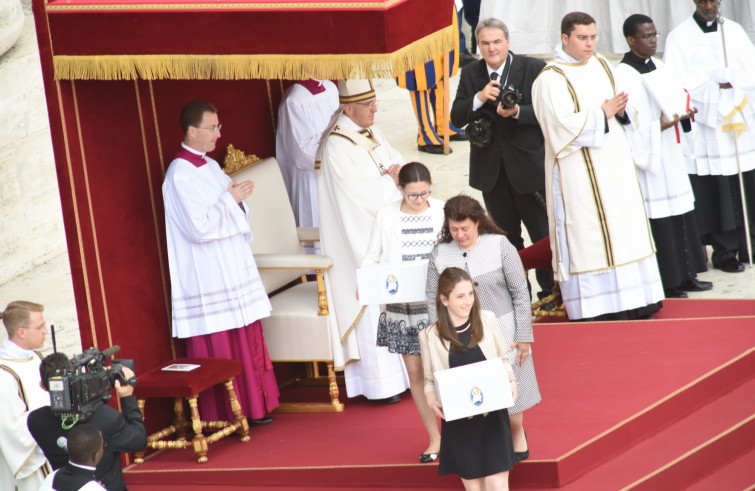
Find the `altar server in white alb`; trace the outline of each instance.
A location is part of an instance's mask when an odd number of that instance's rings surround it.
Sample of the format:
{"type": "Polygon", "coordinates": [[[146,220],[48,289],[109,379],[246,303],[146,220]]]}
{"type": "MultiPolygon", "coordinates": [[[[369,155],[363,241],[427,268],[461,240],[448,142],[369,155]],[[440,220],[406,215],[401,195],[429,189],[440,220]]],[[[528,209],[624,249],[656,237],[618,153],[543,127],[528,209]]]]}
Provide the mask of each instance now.
{"type": "MultiPolygon", "coordinates": [[[[297,226],[302,227],[319,227],[319,211],[315,167],[316,153],[320,142],[339,105],[337,88],[332,81],[308,79],[296,82],[285,91],[278,110],[278,124],[276,136],[276,158],[280,167],[294,214],[297,226]]],[[[315,253],[316,248],[314,243],[304,243],[306,252],[315,253]]]]}
{"type": "Polygon", "coordinates": [[[49,394],[41,388],[39,367],[43,356],[38,350],[42,348],[48,331],[43,313],[44,307],[40,304],[24,301],[15,301],[8,304],[2,313],[2,318],[8,337],[4,339],[0,348],[0,489],[5,490],[30,491],[38,491],[45,477],[50,471],[45,456],[28,430],[26,422],[29,412],[50,403],[49,394]]]}
{"type": "Polygon", "coordinates": [[[382,133],[374,124],[377,102],[374,88],[370,80],[347,80],[338,82],[340,113],[318,150],[319,173],[318,184],[320,207],[320,236],[323,253],[333,258],[333,266],[326,274],[330,302],[333,307],[332,341],[336,368],[344,369],[347,395],[351,397],[362,395],[371,400],[389,403],[399,401],[399,394],[408,389],[408,379],[400,355],[376,346],[380,307],[376,305],[362,308],[356,297],[356,273],[367,250],[370,234],[378,211],[381,207],[401,199],[398,187],[398,174],[404,159],[387,141],[382,133]]]}
{"type": "Polygon", "coordinates": [[[705,243],[713,247],[712,263],[714,267],[730,273],[742,272],[749,257],[738,174],[741,172],[749,214],[750,242],[755,242],[755,47],[742,27],[733,20],[719,16],[720,0],[694,0],[696,11],[672,31],[666,40],[664,60],[690,94],[693,104],[699,110],[695,117],[697,130],[691,164],[688,169],[696,201],[696,218],[705,243]]]}
{"type": "Polygon", "coordinates": [[[631,124],[626,117],[627,94],[620,90],[609,61],[594,52],[597,36],[595,20],[588,14],[573,11],[562,19],[561,42],[556,48],[555,59],[546,66],[533,84],[533,106],[545,138],[545,174],[550,236],[554,273],[559,282],[565,307],[570,320],[604,320],[645,318],[659,309],[664,295],[655,255],[654,245],[630,149],[622,125],[631,124]]]}
{"type": "Polygon", "coordinates": [[[691,144],[694,137],[690,116],[694,117],[693,107],[685,103],[682,114],[664,115],[649,88],[651,85],[677,88],[670,95],[658,93],[655,97],[668,97],[674,95],[682,102],[690,100],[671,72],[660,60],[653,57],[656,51],[658,33],[652,19],[642,14],[633,14],[624,21],[623,31],[630,48],[614,71],[633,100],[627,107],[630,119],[635,123],[636,129],[627,133],[635,162],[649,220],[657,250],[657,258],[666,298],[687,298],[687,292],[709,291],[713,286],[711,282],[696,280],[697,273],[708,270],[694,213],[695,202],[687,171],[687,164],[682,147],[682,142],[691,144]]]}
{"type": "MultiPolygon", "coordinates": [[[[235,388],[244,413],[259,425],[272,421],[267,414],[278,406],[278,390],[259,319],[270,316],[271,306],[257,269],[249,244],[253,237],[250,225],[250,210],[243,200],[253,193],[254,183],[250,181],[236,182],[224,173],[217,162],[205,154],[215,149],[221,130],[216,107],[204,101],[191,101],[181,110],[181,124],[186,138],[167,171],[163,185],[163,195],[166,218],[166,230],[171,286],[173,336],[186,339],[187,353],[189,357],[216,357],[237,359],[242,365],[242,372],[235,380],[235,388]]],[[[201,414],[208,420],[227,419],[231,412],[219,388],[200,398],[201,414]]]]}

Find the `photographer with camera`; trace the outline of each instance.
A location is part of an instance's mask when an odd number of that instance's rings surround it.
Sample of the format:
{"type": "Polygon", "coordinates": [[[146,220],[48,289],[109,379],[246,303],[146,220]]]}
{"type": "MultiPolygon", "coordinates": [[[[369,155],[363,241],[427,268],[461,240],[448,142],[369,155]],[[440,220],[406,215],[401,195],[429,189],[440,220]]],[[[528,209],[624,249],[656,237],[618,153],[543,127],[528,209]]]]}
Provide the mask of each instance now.
{"type": "MultiPolygon", "coordinates": [[[[80,410],[86,402],[88,409],[84,413],[86,423],[94,425],[101,431],[105,444],[103,457],[97,465],[95,475],[105,488],[111,491],[126,490],[121,468],[120,452],[137,452],[145,449],[147,444],[147,436],[141,413],[138,408],[136,399],[133,395],[134,387],[121,381],[135,383],[134,372],[125,366],[116,369],[122,374],[112,383],[120,400],[121,412],[103,402],[111,396],[108,386],[99,401],[78,401],[74,414],[63,414],[54,412],[51,406],[42,407],[30,413],[27,422],[29,430],[41,448],[53,468],[57,469],[67,465],[69,457],[65,446],[65,437],[71,429],[81,418],[80,410]]],[[[54,353],[44,358],[40,367],[40,372],[43,388],[49,391],[57,389],[54,385],[61,384],[65,378],[77,373],[78,366],[63,353],[54,353]]],[[[93,351],[100,356],[88,356],[98,363],[95,369],[89,368],[86,378],[87,388],[91,389],[95,382],[111,378],[102,365],[103,353],[93,349],[81,356],[93,351]]]]}
{"type": "MultiPolygon", "coordinates": [[[[469,182],[470,186],[481,191],[488,212],[499,227],[506,231],[509,241],[519,250],[524,248],[521,225],[522,221],[533,243],[548,235],[548,222],[545,204],[544,154],[543,137],[531,103],[531,86],[545,64],[542,60],[513,54],[509,49],[509,35],[507,26],[498,19],[489,18],[479,22],[475,30],[479,51],[483,58],[463,68],[456,96],[451,109],[451,120],[458,128],[467,125],[466,132],[471,144],[469,182]]],[[[552,271],[538,270],[536,276],[542,291],[537,295],[541,298],[550,294],[553,287],[552,271]]]]}

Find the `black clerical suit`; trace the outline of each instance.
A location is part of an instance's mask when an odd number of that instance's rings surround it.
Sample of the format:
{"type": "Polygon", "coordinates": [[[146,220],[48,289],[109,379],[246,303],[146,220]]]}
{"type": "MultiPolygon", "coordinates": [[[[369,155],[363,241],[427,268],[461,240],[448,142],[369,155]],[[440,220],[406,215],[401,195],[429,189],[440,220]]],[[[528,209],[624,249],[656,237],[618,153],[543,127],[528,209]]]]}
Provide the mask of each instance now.
{"type": "MultiPolygon", "coordinates": [[[[96,477],[108,491],[126,491],[121,468],[120,452],[136,452],[146,449],[146,432],[141,413],[138,408],[136,399],[134,395],[120,398],[122,413],[105,404],[98,407],[85,422],[95,426],[101,431],[105,445],[103,456],[96,469],[96,477]]],[[[61,427],[61,419],[53,413],[49,406],[43,406],[31,412],[28,417],[27,425],[30,432],[41,448],[54,470],[67,465],[69,459],[67,451],[59,447],[57,442],[59,437],[64,436],[69,432],[61,427]]]]}
{"type": "MultiPolygon", "coordinates": [[[[523,222],[533,243],[548,235],[548,222],[545,204],[544,155],[544,138],[532,108],[531,88],[535,79],[545,65],[544,61],[511,53],[503,70],[503,78],[498,81],[502,86],[511,85],[521,92],[522,100],[519,104],[519,117],[503,118],[496,113],[497,104],[487,100],[477,111],[473,111],[474,98],[490,81],[485,60],[480,60],[462,68],[458,90],[451,111],[451,119],[454,125],[462,127],[485,114],[492,122],[492,141],[487,147],[470,146],[470,161],[469,182],[470,186],[481,191],[488,213],[495,222],[506,231],[509,241],[520,251],[524,246],[521,228],[523,222]]],[[[553,286],[553,271],[537,271],[538,282],[544,292],[550,292],[553,286]]]]}
{"type": "MultiPolygon", "coordinates": [[[[78,491],[85,487],[88,483],[92,488],[97,488],[94,483],[90,484],[92,481],[96,481],[94,470],[71,463],[68,464],[56,471],[52,479],[52,488],[56,491],[78,491]]],[[[97,489],[105,489],[101,487],[97,489]]]]}

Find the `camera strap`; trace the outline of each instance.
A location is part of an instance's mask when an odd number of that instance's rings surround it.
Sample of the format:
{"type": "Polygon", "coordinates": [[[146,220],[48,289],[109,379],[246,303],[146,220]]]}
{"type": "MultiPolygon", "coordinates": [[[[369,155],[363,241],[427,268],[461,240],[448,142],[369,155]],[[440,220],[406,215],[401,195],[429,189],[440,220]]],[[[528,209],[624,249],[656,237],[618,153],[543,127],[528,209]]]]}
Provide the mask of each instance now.
{"type": "Polygon", "coordinates": [[[513,55],[510,51],[508,54],[508,58],[501,77],[501,87],[507,87],[508,83],[509,74],[513,60],[513,55]]]}

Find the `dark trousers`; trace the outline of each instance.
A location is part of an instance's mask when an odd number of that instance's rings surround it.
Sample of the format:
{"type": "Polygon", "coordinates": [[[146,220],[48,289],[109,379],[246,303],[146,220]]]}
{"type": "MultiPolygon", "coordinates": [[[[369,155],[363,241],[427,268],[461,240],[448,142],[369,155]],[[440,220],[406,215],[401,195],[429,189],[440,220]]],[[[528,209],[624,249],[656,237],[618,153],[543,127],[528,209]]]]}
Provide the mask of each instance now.
{"type": "MultiPolygon", "coordinates": [[[[532,193],[519,193],[513,189],[509,181],[504,167],[502,166],[496,183],[493,189],[487,192],[483,192],[483,199],[489,215],[506,233],[508,239],[517,250],[524,249],[524,240],[522,236],[522,222],[526,228],[532,242],[536,242],[548,235],[548,220],[545,205],[545,190],[538,192],[539,197],[532,193]]],[[[552,270],[536,270],[536,278],[543,293],[549,294],[553,288],[554,283],[552,270]]]]}
{"type": "MultiPolygon", "coordinates": [[[[749,261],[749,251],[747,251],[743,209],[738,176],[705,176],[689,175],[695,199],[695,215],[700,231],[702,242],[713,247],[712,264],[717,267],[730,258],[737,258],[743,262],[749,261]]],[[[751,240],[755,245],[755,169],[743,173],[744,190],[747,199],[751,240]]]]}

